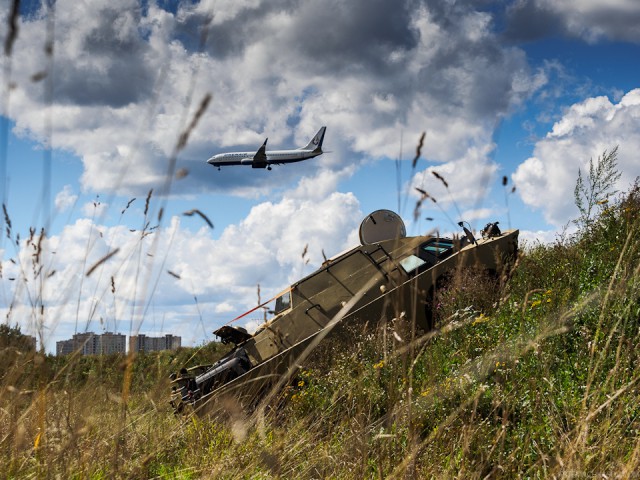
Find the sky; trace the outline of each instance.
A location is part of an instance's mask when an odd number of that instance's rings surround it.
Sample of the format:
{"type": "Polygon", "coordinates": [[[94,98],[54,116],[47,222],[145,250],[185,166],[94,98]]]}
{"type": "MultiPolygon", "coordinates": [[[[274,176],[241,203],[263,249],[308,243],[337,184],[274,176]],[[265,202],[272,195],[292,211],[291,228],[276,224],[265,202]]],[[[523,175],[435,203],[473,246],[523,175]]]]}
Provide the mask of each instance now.
{"type": "MultiPolygon", "coordinates": [[[[4,321],[38,337],[47,351],[55,352],[55,342],[83,331],[182,335],[183,345],[196,345],[215,339],[211,332],[316,269],[327,258],[356,245],[361,219],[379,208],[400,213],[410,235],[456,232],[461,219],[477,230],[496,220],[502,228],[519,228],[522,243],[551,242],[579,216],[573,197],[578,171],[586,172],[590,161],[618,147],[619,192],[626,191],[640,174],[640,2],[633,0],[206,0],[202,1],[60,0],[51,5],[22,0],[18,14],[12,14],[14,0],[0,3],[0,36],[3,48],[0,93],[0,185],[4,208],[0,246],[0,314],[4,321]],[[323,155],[308,161],[263,170],[240,166],[215,169],[205,159],[223,151],[255,151],[268,136],[270,148],[295,148],[305,145],[322,125],[327,126],[323,155]],[[424,203],[416,212],[417,186],[438,200],[424,203]],[[419,157],[414,163],[421,134],[425,134],[419,157]],[[434,171],[447,180],[448,188],[433,175],[434,171]]],[[[236,322],[252,329],[263,319],[259,309],[236,322]]]]}

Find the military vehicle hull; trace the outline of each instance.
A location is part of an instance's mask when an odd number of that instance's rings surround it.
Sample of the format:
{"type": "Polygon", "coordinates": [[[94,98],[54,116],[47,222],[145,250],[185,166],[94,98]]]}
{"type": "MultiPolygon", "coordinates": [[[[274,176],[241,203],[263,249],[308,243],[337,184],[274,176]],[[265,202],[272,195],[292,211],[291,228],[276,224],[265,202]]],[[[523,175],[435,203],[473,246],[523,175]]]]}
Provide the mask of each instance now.
{"type": "Polygon", "coordinates": [[[305,361],[319,342],[336,331],[343,331],[346,325],[362,324],[375,325],[382,321],[402,317],[417,330],[427,331],[433,328],[432,299],[439,282],[457,270],[476,267],[498,274],[508,269],[517,254],[518,230],[503,232],[476,241],[473,237],[459,240],[425,236],[394,238],[356,247],[325,262],[320,269],[292,285],[276,299],[275,315],[252,335],[238,328],[225,326],[215,332],[223,341],[236,344],[235,348],[216,363],[183,371],[175,377],[172,404],[178,413],[187,406],[202,415],[232,408],[248,409],[266,396],[277,393],[305,361]]]}

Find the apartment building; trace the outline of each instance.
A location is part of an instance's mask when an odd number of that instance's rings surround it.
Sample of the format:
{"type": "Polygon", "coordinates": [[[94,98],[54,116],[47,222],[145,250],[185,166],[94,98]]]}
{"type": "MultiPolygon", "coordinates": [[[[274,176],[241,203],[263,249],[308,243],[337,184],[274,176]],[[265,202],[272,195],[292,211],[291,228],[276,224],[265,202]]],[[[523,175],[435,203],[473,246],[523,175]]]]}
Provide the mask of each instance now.
{"type": "Polygon", "coordinates": [[[56,356],[65,355],[78,351],[83,355],[94,355],[118,353],[126,353],[126,336],[122,334],[110,332],[106,332],[102,334],[96,334],[92,332],[74,334],[71,339],[56,342],[56,356]]]}
{"type": "Polygon", "coordinates": [[[144,334],[138,334],[140,335],[130,336],[129,341],[129,351],[135,352],[146,351],[144,352],[167,350],[175,350],[181,347],[181,337],[169,334],[159,337],[151,337],[144,334]]]}

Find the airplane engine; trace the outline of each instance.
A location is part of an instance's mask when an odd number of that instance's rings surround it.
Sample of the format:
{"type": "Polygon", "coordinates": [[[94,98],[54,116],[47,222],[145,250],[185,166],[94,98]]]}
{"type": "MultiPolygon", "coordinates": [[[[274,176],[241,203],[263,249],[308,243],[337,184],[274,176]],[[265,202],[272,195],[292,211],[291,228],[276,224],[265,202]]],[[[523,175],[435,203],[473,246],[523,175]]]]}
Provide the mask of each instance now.
{"type": "Polygon", "coordinates": [[[241,165],[252,165],[253,161],[253,159],[251,158],[242,158],[240,162],[241,165]]]}

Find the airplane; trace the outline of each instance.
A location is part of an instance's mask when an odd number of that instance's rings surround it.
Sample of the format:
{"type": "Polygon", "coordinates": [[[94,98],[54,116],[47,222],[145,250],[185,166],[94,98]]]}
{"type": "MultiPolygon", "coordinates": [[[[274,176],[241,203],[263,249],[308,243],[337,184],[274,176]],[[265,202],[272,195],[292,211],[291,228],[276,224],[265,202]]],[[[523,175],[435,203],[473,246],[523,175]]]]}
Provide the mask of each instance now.
{"type": "Polygon", "coordinates": [[[256,152],[232,152],[216,154],[207,160],[207,163],[217,167],[219,171],[222,166],[237,165],[249,165],[253,168],[265,168],[270,171],[273,164],[284,164],[297,162],[313,158],[322,154],[322,145],[324,136],[327,126],[323,126],[306,146],[295,150],[280,150],[266,151],[268,137],[256,152]]]}

